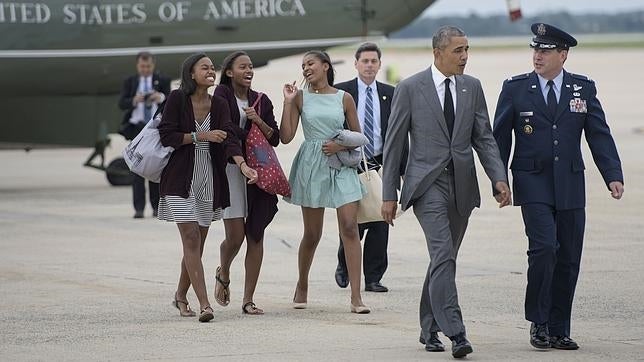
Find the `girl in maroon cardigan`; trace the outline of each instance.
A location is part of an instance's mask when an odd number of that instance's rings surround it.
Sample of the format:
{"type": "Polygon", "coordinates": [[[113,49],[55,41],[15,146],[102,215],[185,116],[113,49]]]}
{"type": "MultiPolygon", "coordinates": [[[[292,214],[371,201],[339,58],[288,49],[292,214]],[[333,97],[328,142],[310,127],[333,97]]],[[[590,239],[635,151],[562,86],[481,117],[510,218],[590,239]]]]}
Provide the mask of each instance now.
{"type": "Polygon", "coordinates": [[[204,53],[189,56],[183,63],[180,89],[169,94],[158,129],[162,145],[175,148],[162,174],[160,186],[159,219],[176,222],[181,236],[183,247],[180,278],[173,302],[181,316],[191,317],[196,314],[188,308],[187,293],[191,283],[200,303],[199,322],[207,322],[214,318],[213,310],[208,301],[201,258],[210,223],[221,218],[221,210],[229,205],[229,196],[225,168],[227,160],[233,159],[250,184],[257,181],[257,172],[246,165],[230,117],[230,112],[226,101],[219,97],[210,97],[206,90],[215,82],[215,69],[211,60],[204,53]]]}
{"type": "MultiPolygon", "coordinates": [[[[225,209],[223,214],[226,237],[220,245],[220,260],[221,266],[217,268],[215,291],[215,299],[222,307],[230,303],[229,281],[230,267],[245,238],[247,242],[247,248],[245,264],[245,282],[242,309],[243,313],[255,315],[264,314],[263,310],[254,305],[253,298],[259,275],[263,257],[263,244],[264,230],[272,220],[277,211],[277,197],[265,192],[255,185],[246,183],[235,164],[229,164],[226,169],[230,192],[231,206],[225,209]]],[[[279,144],[279,130],[273,114],[273,106],[269,98],[251,89],[253,74],[253,64],[248,54],[242,51],[237,51],[227,56],[223,63],[220,84],[215,90],[214,94],[227,100],[236,134],[241,141],[243,151],[245,151],[245,140],[252,124],[256,124],[268,141],[274,147],[279,144]],[[257,101],[259,96],[259,101],[255,107],[250,107],[257,101]]]]}

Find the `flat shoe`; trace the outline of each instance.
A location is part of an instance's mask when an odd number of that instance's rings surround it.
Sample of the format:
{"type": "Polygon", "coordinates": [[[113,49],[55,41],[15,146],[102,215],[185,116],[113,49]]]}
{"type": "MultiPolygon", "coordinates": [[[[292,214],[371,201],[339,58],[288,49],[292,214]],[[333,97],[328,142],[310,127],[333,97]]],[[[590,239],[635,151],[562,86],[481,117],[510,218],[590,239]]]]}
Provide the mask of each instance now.
{"type": "Polygon", "coordinates": [[[351,313],[362,314],[367,314],[371,312],[369,308],[366,306],[355,306],[352,304],[351,303],[350,308],[351,313]]]}
{"type": "Polygon", "coordinates": [[[550,344],[549,329],[547,323],[537,324],[533,322],[530,328],[530,344],[534,347],[538,349],[548,349],[552,346],[550,344]]]}
{"type": "Polygon", "coordinates": [[[340,288],[346,288],[349,284],[348,276],[347,276],[345,271],[343,271],[339,266],[336,270],[335,275],[335,280],[337,284],[340,288]]]}
{"type": "Polygon", "coordinates": [[[575,350],[579,349],[579,345],[573,340],[570,337],[566,336],[551,336],[550,339],[551,347],[556,349],[567,350],[575,350]]]}
{"type": "Polygon", "coordinates": [[[372,292],[377,292],[379,293],[388,292],[388,288],[380,283],[381,282],[375,282],[373,283],[366,283],[365,286],[365,291],[372,292]]]}
{"type": "Polygon", "coordinates": [[[216,270],[215,279],[216,279],[214,296],[217,303],[222,306],[228,306],[230,302],[230,289],[229,291],[230,280],[226,282],[222,280],[220,276],[221,266],[218,266],[216,270]],[[218,298],[217,287],[218,283],[222,285],[223,291],[224,299],[218,298]]]}
{"type": "Polygon", "coordinates": [[[258,308],[254,302],[251,301],[246,303],[242,306],[242,310],[243,314],[256,315],[263,315],[264,313],[263,309],[258,308]]]}
{"type": "Polygon", "coordinates": [[[437,332],[431,332],[429,338],[426,342],[425,339],[421,337],[421,338],[425,345],[425,350],[429,352],[441,352],[445,351],[445,347],[444,345],[439,338],[437,332]]]}
{"type": "Polygon", "coordinates": [[[200,311],[199,322],[208,322],[213,319],[214,319],[214,316],[212,308],[209,306],[200,311]]]}
{"type": "Polygon", "coordinates": [[[457,335],[449,338],[452,340],[452,356],[455,358],[462,358],[469,354],[473,352],[473,349],[470,343],[465,336],[464,332],[457,335]]]}
{"type": "Polygon", "coordinates": [[[297,302],[295,301],[297,293],[297,286],[293,297],[292,306],[295,309],[306,309],[307,307],[307,302],[297,302]]]}

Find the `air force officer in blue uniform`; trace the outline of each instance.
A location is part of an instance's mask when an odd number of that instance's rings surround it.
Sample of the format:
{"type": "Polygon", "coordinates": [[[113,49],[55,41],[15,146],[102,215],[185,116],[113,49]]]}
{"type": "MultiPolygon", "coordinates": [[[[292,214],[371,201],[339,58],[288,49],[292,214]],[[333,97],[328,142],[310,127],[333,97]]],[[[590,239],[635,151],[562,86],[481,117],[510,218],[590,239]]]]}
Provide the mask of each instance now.
{"type": "Polygon", "coordinates": [[[512,132],[515,138],[514,153],[510,166],[513,176],[514,205],[520,206],[529,243],[528,258],[528,281],[525,300],[525,318],[531,322],[530,343],[537,348],[578,349],[577,343],[570,338],[571,309],[580,266],[585,220],[584,164],[580,147],[582,130],[585,136],[595,162],[613,198],[620,199],[624,190],[621,163],[600,103],[596,96],[596,84],[586,76],[569,73],[563,68],[570,47],[577,45],[577,41],[569,34],[553,26],[545,24],[532,24],[532,32],[536,35],[532,41],[534,71],[505,80],[497,105],[493,133],[500,150],[501,156],[507,168],[512,146],[512,132]]]}

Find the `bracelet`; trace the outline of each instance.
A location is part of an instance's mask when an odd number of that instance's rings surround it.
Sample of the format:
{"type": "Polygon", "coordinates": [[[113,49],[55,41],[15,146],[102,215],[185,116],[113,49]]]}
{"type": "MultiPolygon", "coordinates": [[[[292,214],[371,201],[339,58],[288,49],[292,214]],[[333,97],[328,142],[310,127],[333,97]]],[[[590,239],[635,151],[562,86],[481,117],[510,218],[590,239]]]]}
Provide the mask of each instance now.
{"type": "Polygon", "coordinates": [[[240,162],[239,166],[241,170],[241,168],[242,164],[246,164],[246,161],[241,161],[243,162],[240,162]]]}
{"type": "Polygon", "coordinates": [[[196,132],[191,132],[191,137],[193,144],[197,144],[198,141],[197,138],[196,132]]]}

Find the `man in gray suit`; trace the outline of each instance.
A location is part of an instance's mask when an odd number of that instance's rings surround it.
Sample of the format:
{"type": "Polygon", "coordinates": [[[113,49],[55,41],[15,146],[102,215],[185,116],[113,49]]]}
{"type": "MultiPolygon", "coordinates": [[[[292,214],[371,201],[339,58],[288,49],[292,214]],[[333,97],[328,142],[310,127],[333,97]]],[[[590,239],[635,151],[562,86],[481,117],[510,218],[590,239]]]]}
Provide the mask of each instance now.
{"type": "Polygon", "coordinates": [[[393,225],[397,207],[397,189],[400,183],[398,167],[405,139],[410,136],[409,157],[400,202],[404,210],[411,206],[424,232],[430,257],[430,262],[423,288],[420,306],[421,341],[427,351],[445,351],[437,333],[441,331],[452,340],[452,355],[458,359],[474,351],[467,338],[458,301],[455,281],[456,257],[467,226],[469,216],[474,207],[480,207],[480,197],[472,149],[476,151],[487,175],[493,183],[497,192],[496,199],[502,207],[511,204],[511,194],[497,145],[492,135],[485,99],[479,79],[463,74],[468,55],[468,43],[465,33],[457,27],[445,26],[437,30],[432,39],[434,63],[430,68],[402,81],[396,88],[384,147],[383,174],[383,200],[382,213],[385,221],[393,225]]]}

